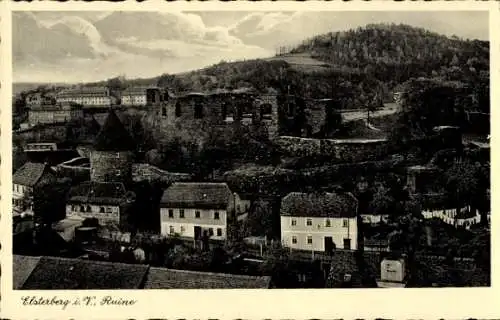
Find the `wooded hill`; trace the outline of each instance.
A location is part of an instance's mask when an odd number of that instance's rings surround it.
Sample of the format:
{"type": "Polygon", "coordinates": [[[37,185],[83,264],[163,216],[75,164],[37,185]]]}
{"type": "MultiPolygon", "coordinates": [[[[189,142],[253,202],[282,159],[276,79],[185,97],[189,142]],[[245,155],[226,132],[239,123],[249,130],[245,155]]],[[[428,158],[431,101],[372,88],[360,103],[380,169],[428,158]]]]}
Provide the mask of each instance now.
{"type": "MultiPolygon", "coordinates": [[[[156,85],[169,88],[172,92],[199,91],[208,91],[220,88],[229,89],[251,86],[262,91],[269,86],[313,98],[335,98],[342,107],[349,108],[364,107],[368,101],[378,98],[388,101],[392,99],[392,93],[395,87],[411,78],[423,77],[446,81],[459,81],[472,88],[474,94],[489,97],[489,41],[465,40],[454,37],[447,37],[427,30],[406,25],[384,24],[375,24],[346,31],[329,33],[313,37],[279,55],[270,58],[232,62],[223,62],[195,71],[174,75],[164,74],[156,78],[127,80],[115,78],[107,81],[111,86],[130,85],[156,85]]],[[[107,84],[103,82],[95,84],[107,84]]]]}

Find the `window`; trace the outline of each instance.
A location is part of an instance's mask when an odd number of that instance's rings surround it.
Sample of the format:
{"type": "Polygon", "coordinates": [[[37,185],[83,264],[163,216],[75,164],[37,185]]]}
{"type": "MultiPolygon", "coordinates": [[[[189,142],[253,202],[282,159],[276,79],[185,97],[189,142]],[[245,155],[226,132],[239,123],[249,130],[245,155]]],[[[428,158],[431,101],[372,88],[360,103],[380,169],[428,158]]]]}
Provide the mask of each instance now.
{"type": "Polygon", "coordinates": [[[270,104],[264,104],[260,106],[260,114],[261,118],[265,115],[273,113],[272,112],[272,105],[270,104]]]}
{"type": "Polygon", "coordinates": [[[185,217],[184,213],[184,209],[180,209],[179,212],[179,216],[180,218],[184,218],[185,217]]]}
{"type": "Polygon", "coordinates": [[[200,218],[200,211],[195,211],[195,218],[200,218]]]}
{"type": "Polygon", "coordinates": [[[296,236],[292,236],[292,244],[297,244],[297,237],[296,236]]]}
{"type": "Polygon", "coordinates": [[[162,116],[166,117],[167,115],[167,110],[164,106],[162,109],[162,116]]]}
{"type": "Polygon", "coordinates": [[[112,213],[112,208],[111,207],[107,207],[106,209],[106,213],[112,213]]]}
{"type": "Polygon", "coordinates": [[[87,212],[91,212],[92,211],[90,206],[88,205],[87,204],[86,210],[87,212]]]}
{"type": "Polygon", "coordinates": [[[176,117],[180,117],[181,115],[181,107],[180,102],[177,102],[175,105],[175,115],[176,117]]]}
{"type": "Polygon", "coordinates": [[[215,220],[219,220],[220,216],[219,218],[219,212],[214,212],[214,218],[215,220]]]}
{"type": "Polygon", "coordinates": [[[194,109],[194,117],[195,119],[199,119],[203,118],[203,107],[200,103],[196,103],[194,109]]]}
{"type": "Polygon", "coordinates": [[[181,233],[185,232],[185,227],[183,226],[181,226],[180,231],[181,229],[181,233]]]}
{"type": "Polygon", "coordinates": [[[312,219],[307,219],[306,222],[307,227],[308,226],[312,226],[312,219]]]}
{"type": "Polygon", "coordinates": [[[349,222],[348,219],[344,219],[343,222],[343,227],[348,227],[349,226],[349,222]]]}
{"type": "Polygon", "coordinates": [[[325,223],[325,227],[331,227],[331,223],[330,219],[326,219],[325,223]]]}
{"type": "Polygon", "coordinates": [[[172,226],[170,226],[169,229],[169,233],[171,234],[175,233],[175,228],[172,226]]]}
{"type": "Polygon", "coordinates": [[[104,207],[100,207],[100,213],[104,213],[105,211],[104,207]]]}
{"type": "Polygon", "coordinates": [[[237,212],[241,212],[241,209],[240,205],[237,205],[237,212]]]}
{"type": "Polygon", "coordinates": [[[173,209],[169,209],[168,212],[168,216],[169,218],[173,218],[174,216],[174,214],[173,209]]]}
{"type": "Polygon", "coordinates": [[[209,228],[209,236],[213,236],[214,234],[214,229],[213,228],[209,228]]]}
{"type": "Polygon", "coordinates": [[[217,228],[217,236],[220,236],[218,237],[222,236],[222,229],[221,228],[217,228]]]}
{"type": "Polygon", "coordinates": [[[80,206],[79,208],[80,210],[78,211],[82,212],[85,212],[84,206],[80,206]]]}
{"type": "Polygon", "coordinates": [[[307,244],[312,245],[313,242],[312,237],[313,236],[307,236],[307,244]]]}

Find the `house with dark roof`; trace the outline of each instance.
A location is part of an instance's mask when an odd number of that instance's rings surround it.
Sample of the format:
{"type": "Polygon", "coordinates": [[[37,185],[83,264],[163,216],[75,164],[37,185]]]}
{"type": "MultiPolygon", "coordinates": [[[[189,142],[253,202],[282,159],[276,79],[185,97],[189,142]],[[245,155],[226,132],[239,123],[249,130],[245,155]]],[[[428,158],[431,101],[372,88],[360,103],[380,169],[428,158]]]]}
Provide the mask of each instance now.
{"type": "Polygon", "coordinates": [[[13,289],[16,290],[21,289],[21,288],[26,280],[40,261],[40,257],[30,256],[13,255],[13,267],[12,271],[13,275],[13,289]]]}
{"type": "Polygon", "coordinates": [[[337,248],[342,249],[357,250],[358,246],[358,230],[357,207],[357,199],[351,194],[343,194],[322,192],[320,193],[308,193],[292,192],[283,198],[281,204],[281,239],[283,246],[299,250],[327,252],[331,252],[337,248]]]}
{"type": "Polygon", "coordinates": [[[54,181],[56,178],[54,171],[46,164],[42,163],[27,162],[13,174],[13,206],[14,214],[25,212],[32,213],[33,208],[32,207],[33,193],[35,188],[40,185],[54,181]]]}
{"type": "Polygon", "coordinates": [[[266,289],[271,287],[271,276],[251,276],[167,269],[138,264],[129,264],[44,256],[40,257],[13,255],[13,290],[48,290],[53,289],[57,290],[74,289],[266,289]]]}
{"type": "Polygon", "coordinates": [[[147,289],[236,289],[240,288],[253,289],[266,289],[271,287],[271,276],[259,276],[261,277],[229,274],[189,271],[150,267],[144,288],[147,289]]]}
{"type": "Polygon", "coordinates": [[[205,235],[214,240],[225,240],[228,222],[234,217],[236,206],[234,205],[241,202],[239,195],[231,191],[226,183],[202,182],[176,182],[164,191],[160,204],[160,213],[161,233],[165,235],[177,234],[183,237],[201,240],[205,235]]]}
{"type": "MultiPolygon", "coordinates": [[[[148,269],[148,265],[115,263],[56,257],[49,257],[43,256],[39,261],[19,289],[32,290],[39,290],[92,289],[138,289],[143,288],[145,282],[148,269]]],[[[21,273],[16,282],[22,282],[21,273]]]]}
{"type": "Polygon", "coordinates": [[[79,219],[83,220],[87,218],[96,218],[101,226],[109,224],[119,225],[122,218],[124,218],[123,213],[126,206],[134,201],[134,194],[127,191],[123,183],[115,182],[97,182],[89,181],[81,184],[71,189],[66,207],[66,217],[72,219],[79,219]]]}

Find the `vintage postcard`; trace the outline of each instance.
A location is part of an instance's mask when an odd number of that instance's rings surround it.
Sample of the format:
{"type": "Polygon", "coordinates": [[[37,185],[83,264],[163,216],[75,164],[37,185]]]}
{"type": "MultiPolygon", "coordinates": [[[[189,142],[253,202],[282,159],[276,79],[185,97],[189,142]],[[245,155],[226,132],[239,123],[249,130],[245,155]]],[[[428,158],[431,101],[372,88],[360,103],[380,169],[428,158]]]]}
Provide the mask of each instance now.
{"type": "Polygon", "coordinates": [[[139,3],[2,3],[1,30],[1,147],[1,313],[8,318],[271,318],[431,318],[495,317],[495,302],[500,301],[495,260],[494,174],[491,148],[495,135],[491,120],[499,103],[499,5],[485,2],[465,3],[294,3],[139,3]]]}

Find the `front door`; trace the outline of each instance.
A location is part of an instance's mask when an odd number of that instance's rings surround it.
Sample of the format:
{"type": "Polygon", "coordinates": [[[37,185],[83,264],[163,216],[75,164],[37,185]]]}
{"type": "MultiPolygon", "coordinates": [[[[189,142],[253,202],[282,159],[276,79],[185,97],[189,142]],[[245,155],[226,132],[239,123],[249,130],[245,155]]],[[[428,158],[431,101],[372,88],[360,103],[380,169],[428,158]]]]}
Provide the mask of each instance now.
{"type": "Polygon", "coordinates": [[[197,226],[194,226],[194,236],[195,240],[201,240],[202,232],[201,227],[197,226]]]}
{"type": "Polygon", "coordinates": [[[344,239],[344,249],[350,250],[351,248],[351,239],[344,239]]]}
{"type": "Polygon", "coordinates": [[[328,253],[332,253],[334,251],[335,247],[335,245],[333,241],[332,237],[326,237],[324,238],[324,242],[325,252],[328,253]]]}

